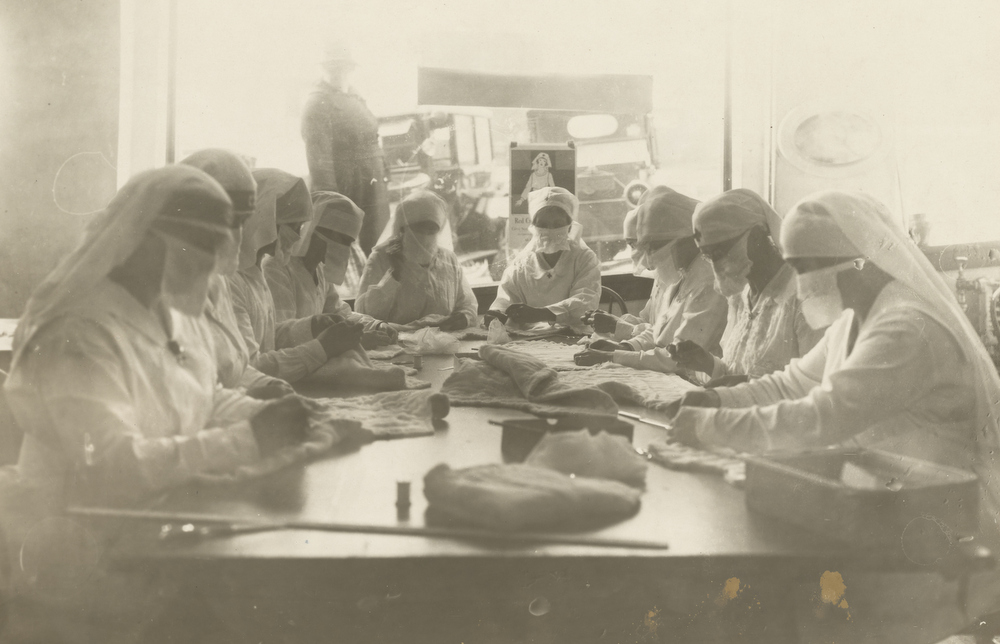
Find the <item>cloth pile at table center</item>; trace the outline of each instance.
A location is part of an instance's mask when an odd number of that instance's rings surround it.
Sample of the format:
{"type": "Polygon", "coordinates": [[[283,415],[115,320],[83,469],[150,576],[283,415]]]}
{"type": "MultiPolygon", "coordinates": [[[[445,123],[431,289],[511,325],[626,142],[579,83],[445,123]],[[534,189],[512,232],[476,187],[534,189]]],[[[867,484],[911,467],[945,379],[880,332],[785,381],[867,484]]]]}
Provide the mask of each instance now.
{"type": "Polygon", "coordinates": [[[669,411],[686,392],[700,388],[675,374],[669,374],[651,370],[638,370],[628,367],[611,363],[604,363],[590,368],[575,370],[561,374],[563,380],[567,385],[577,387],[595,387],[611,395],[615,401],[621,404],[637,404],[652,410],[669,411]]]}
{"type": "Polygon", "coordinates": [[[572,387],[563,382],[561,375],[530,355],[498,345],[482,345],[479,350],[481,361],[457,359],[454,372],[441,387],[455,406],[494,407],[513,408],[543,416],[558,416],[588,414],[601,415],[617,415],[618,407],[610,395],[592,386],[572,387]]]}
{"type": "Polygon", "coordinates": [[[447,464],[439,464],[424,477],[424,493],[429,503],[428,522],[467,524],[500,531],[513,531],[533,529],[557,529],[568,530],[594,528],[622,520],[636,513],[640,505],[641,488],[645,485],[646,462],[633,450],[625,438],[604,433],[593,436],[586,430],[548,434],[542,439],[523,464],[493,464],[453,470],[447,464]]]}
{"type": "MultiPolygon", "coordinates": [[[[618,414],[617,404],[638,404],[650,409],[665,410],[686,392],[698,388],[676,375],[607,364],[560,373],[542,360],[526,352],[541,342],[534,341],[520,345],[516,342],[501,346],[487,345],[480,347],[479,354],[483,361],[457,360],[454,372],[445,382],[442,389],[456,406],[496,407],[517,409],[542,416],[561,416],[583,413],[606,415],[618,414]]],[[[572,350],[572,346],[556,345],[572,350]]]]}

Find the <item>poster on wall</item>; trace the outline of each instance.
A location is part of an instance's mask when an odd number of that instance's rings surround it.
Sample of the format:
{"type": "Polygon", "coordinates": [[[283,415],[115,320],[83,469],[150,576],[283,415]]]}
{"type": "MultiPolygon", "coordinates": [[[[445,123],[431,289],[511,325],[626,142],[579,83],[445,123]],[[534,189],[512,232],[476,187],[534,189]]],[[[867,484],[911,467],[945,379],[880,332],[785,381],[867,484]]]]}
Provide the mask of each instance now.
{"type": "Polygon", "coordinates": [[[576,166],[576,151],[572,144],[566,145],[543,144],[519,145],[511,144],[510,156],[510,215],[508,219],[507,240],[508,256],[523,248],[530,238],[530,217],[528,213],[528,197],[531,192],[546,187],[562,187],[575,194],[576,166]]]}

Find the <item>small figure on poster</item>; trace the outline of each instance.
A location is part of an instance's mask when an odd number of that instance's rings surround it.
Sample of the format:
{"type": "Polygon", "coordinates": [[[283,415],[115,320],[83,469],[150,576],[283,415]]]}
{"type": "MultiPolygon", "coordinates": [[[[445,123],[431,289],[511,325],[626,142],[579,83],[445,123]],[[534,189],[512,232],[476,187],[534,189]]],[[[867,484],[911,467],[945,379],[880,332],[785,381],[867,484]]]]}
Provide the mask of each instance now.
{"type": "Polygon", "coordinates": [[[520,198],[517,200],[516,205],[520,206],[526,201],[530,193],[535,190],[547,187],[555,187],[555,183],[550,170],[552,164],[549,156],[547,152],[542,152],[536,155],[532,163],[532,173],[529,177],[526,183],[520,198]]]}

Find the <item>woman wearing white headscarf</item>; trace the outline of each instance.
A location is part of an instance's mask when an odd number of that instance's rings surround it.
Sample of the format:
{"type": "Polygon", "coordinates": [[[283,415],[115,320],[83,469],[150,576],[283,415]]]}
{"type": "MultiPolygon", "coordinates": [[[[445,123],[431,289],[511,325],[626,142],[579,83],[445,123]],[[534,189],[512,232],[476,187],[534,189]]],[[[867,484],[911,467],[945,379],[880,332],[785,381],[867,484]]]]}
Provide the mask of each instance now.
{"type": "MultiPolygon", "coordinates": [[[[712,267],[699,253],[692,233],[692,217],[698,202],[663,186],[658,186],[647,192],[636,216],[636,261],[644,268],[655,271],[657,277],[644,315],[654,322],[647,327],[624,326],[632,336],[616,344],[603,339],[592,343],[587,350],[575,356],[577,363],[583,365],[610,361],[635,368],[671,372],[681,369],[668,351],[667,345],[688,339],[718,354],[720,341],[726,322],[726,300],[714,290],[712,267]]],[[[619,330],[618,319],[600,312],[592,312],[584,319],[600,333],[613,333],[619,330]]]]}
{"type": "MultiPolygon", "coordinates": [[[[1000,480],[997,459],[1000,455],[1000,378],[983,346],[948,286],[881,203],[861,193],[823,192],[800,201],[785,218],[781,234],[784,256],[798,273],[798,289],[806,319],[816,328],[830,325],[822,340],[808,353],[781,371],[735,387],[695,392],[686,395],[673,423],[675,437],[682,442],[733,447],[740,451],[759,452],[776,449],[807,449],[839,444],[878,448],[973,471],[979,475],[981,490],[979,533],[975,536],[995,551],[1000,544],[1000,480]]],[[[892,611],[906,623],[905,641],[936,641],[963,626],[954,587],[933,574],[877,576],[844,572],[852,613],[846,636],[884,642],[891,639],[885,628],[899,622],[876,617],[892,611]]],[[[994,574],[974,576],[967,616],[974,617],[1000,608],[1000,582],[994,574]]]]}
{"type": "Polygon", "coordinates": [[[363,331],[360,326],[333,316],[316,316],[286,321],[278,325],[275,318],[275,307],[271,293],[261,269],[261,263],[266,253],[273,252],[280,261],[286,261],[299,237],[300,225],[310,218],[311,202],[306,190],[303,197],[310,204],[308,210],[302,206],[304,185],[301,179],[279,170],[266,169],[253,172],[258,185],[258,191],[254,214],[245,224],[239,257],[239,270],[226,278],[231,294],[238,327],[249,352],[251,365],[265,374],[290,382],[295,382],[312,373],[330,359],[358,345],[363,331]],[[282,212],[282,223],[278,224],[278,212],[282,212]]]}
{"type": "Polygon", "coordinates": [[[9,554],[29,553],[11,569],[4,635],[32,641],[138,641],[138,632],[166,602],[168,587],[144,576],[108,568],[98,559],[100,534],[58,515],[69,502],[106,505],[137,499],[208,473],[228,473],[304,436],[308,411],[297,397],[270,404],[218,387],[211,335],[199,318],[205,305],[208,280],[233,225],[230,200],[218,183],[196,168],[178,165],[142,173],[126,183],[109,205],[90,222],[81,242],[33,292],[16,332],[12,370],[4,388],[11,410],[25,435],[18,465],[0,488],[0,517],[9,554]],[[21,628],[48,630],[27,635],[21,628]]]}
{"type": "Polygon", "coordinates": [[[725,386],[762,376],[784,368],[792,358],[800,357],[809,351],[823,335],[823,329],[815,330],[805,321],[796,292],[795,271],[782,258],[778,244],[781,222],[776,212],[757,194],[747,189],[735,189],[724,193],[700,205],[694,216],[695,239],[701,252],[712,263],[716,290],[728,299],[728,321],[721,341],[722,357],[717,357],[690,340],[678,343],[673,354],[675,360],[688,370],[701,372],[713,381],[709,385],[725,386]]]}
{"type": "Polygon", "coordinates": [[[477,300],[463,272],[457,257],[452,251],[441,247],[439,237],[446,228],[448,207],[441,198],[431,192],[421,191],[410,195],[398,205],[390,223],[391,230],[389,238],[374,248],[362,276],[356,307],[358,312],[389,323],[403,325],[427,323],[438,324],[443,331],[462,329],[477,323],[477,300]]]}
{"type": "Polygon", "coordinates": [[[232,226],[231,202],[218,184],[199,170],[182,165],[142,173],[131,179],[88,228],[84,240],[34,292],[18,327],[12,370],[5,389],[12,409],[25,436],[20,465],[22,477],[51,481],[75,473],[99,496],[134,495],[171,486],[204,471],[227,471],[260,458],[250,418],[267,404],[218,388],[211,336],[198,319],[205,305],[209,277],[232,226]]]}
{"type": "Polygon", "coordinates": [[[349,321],[364,324],[365,332],[362,343],[369,348],[395,341],[395,333],[387,325],[367,316],[354,312],[348,304],[340,299],[336,286],[342,284],[352,255],[352,247],[361,230],[364,214],[349,198],[334,192],[318,192],[313,194],[314,218],[303,226],[300,239],[284,263],[273,255],[263,258],[262,268],[273,298],[279,339],[281,334],[282,323],[323,314],[336,314],[349,321]]]}
{"type": "Polygon", "coordinates": [[[496,297],[484,319],[487,328],[491,317],[517,324],[523,324],[546,321],[573,327],[581,327],[581,318],[587,310],[596,308],[600,300],[601,288],[600,266],[596,255],[580,238],[581,229],[576,219],[579,202],[573,194],[561,187],[546,187],[529,193],[529,212],[532,218],[532,238],[506,269],[501,279],[496,297]]]}
{"type": "Polygon", "coordinates": [[[233,226],[231,235],[220,252],[216,270],[210,279],[205,319],[214,341],[220,383],[226,388],[242,388],[252,397],[267,398],[294,393],[288,383],[262,373],[250,364],[250,354],[239,328],[233,308],[231,295],[225,276],[232,276],[239,269],[239,255],[244,223],[253,215],[257,186],[250,170],[240,157],[230,151],[219,149],[207,149],[196,152],[180,162],[198,168],[213,178],[223,187],[233,204],[233,226]]]}

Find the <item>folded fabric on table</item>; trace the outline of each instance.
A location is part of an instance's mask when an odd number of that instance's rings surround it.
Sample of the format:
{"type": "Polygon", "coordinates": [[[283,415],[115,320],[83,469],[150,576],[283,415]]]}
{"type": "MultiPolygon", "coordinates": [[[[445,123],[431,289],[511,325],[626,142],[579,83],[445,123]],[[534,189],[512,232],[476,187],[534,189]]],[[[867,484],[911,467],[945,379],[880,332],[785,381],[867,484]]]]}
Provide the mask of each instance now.
{"type": "Polygon", "coordinates": [[[647,461],[640,456],[625,437],[612,435],[602,431],[593,436],[586,428],[578,431],[551,432],[544,435],[523,463],[581,477],[616,480],[634,487],[644,488],[647,468],[647,461]]]}
{"type": "Polygon", "coordinates": [[[664,441],[657,441],[649,445],[648,451],[652,460],[669,469],[685,471],[698,471],[722,474],[727,482],[736,486],[741,486],[745,480],[745,462],[737,453],[730,450],[709,451],[664,441]]]}
{"type": "Polygon", "coordinates": [[[415,332],[409,333],[401,333],[398,343],[406,353],[414,355],[450,355],[459,349],[459,339],[454,335],[433,327],[426,327],[415,332]]]}
{"type": "Polygon", "coordinates": [[[398,344],[392,344],[365,351],[371,360],[389,360],[405,353],[404,349],[398,344]]]}
{"type": "Polygon", "coordinates": [[[423,328],[439,326],[449,316],[442,314],[431,314],[407,324],[387,323],[389,327],[401,333],[408,332],[414,332],[423,328]]]}
{"type": "Polygon", "coordinates": [[[456,522],[505,532],[525,530],[553,529],[568,530],[598,527],[622,520],[635,514],[640,506],[640,491],[616,481],[580,477],[574,478],[560,472],[521,464],[493,464],[455,470],[442,463],[431,470],[424,478],[424,493],[429,503],[428,522],[456,522]]]}
{"type": "Polygon", "coordinates": [[[505,326],[498,319],[493,319],[490,324],[486,339],[488,344],[506,344],[511,342],[511,338],[505,326]]]}
{"type": "Polygon", "coordinates": [[[321,410],[314,414],[314,422],[323,423],[325,418],[335,423],[339,418],[360,422],[359,433],[349,435],[350,439],[363,442],[410,437],[426,436],[434,433],[433,421],[446,418],[450,410],[450,403],[447,395],[428,391],[394,391],[362,396],[317,399],[313,401],[321,410]]]}
{"type": "Polygon", "coordinates": [[[459,340],[465,341],[488,340],[488,330],[480,327],[471,327],[455,333],[459,340]]]}
{"type": "Polygon", "coordinates": [[[346,387],[371,389],[381,391],[392,391],[408,389],[422,389],[431,387],[429,382],[409,377],[406,370],[396,365],[374,363],[363,348],[357,347],[336,357],[332,358],[306,379],[308,381],[320,381],[325,385],[334,385],[346,387]]]}
{"type": "Polygon", "coordinates": [[[311,415],[309,435],[306,441],[294,446],[284,448],[254,464],[241,467],[234,472],[225,474],[211,473],[203,473],[198,476],[198,480],[213,483],[238,482],[267,475],[295,464],[310,460],[327,452],[335,445],[346,439],[356,436],[363,436],[362,424],[356,420],[324,414],[317,411],[311,415]]]}
{"type": "Polygon", "coordinates": [[[699,388],[675,374],[668,374],[650,370],[639,370],[611,363],[606,363],[590,368],[563,373],[561,377],[565,384],[572,387],[593,387],[610,394],[617,403],[638,404],[650,409],[665,411],[688,391],[699,388]]]}
{"type": "Polygon", "coordinates": [[[254,464],[242,467],[233,473],[223,474],[202,474],[197,479],[212,483],[241,481],[263,476],[322,455],[341,442],[364,443],[381,440],[432,435],[434,431],[433,421],[448,416],[450,406],[447,395],[428,391],[399,391],[345,398],[307,399],[311,408],[309,438],[299,445],[284,448],[254,464]]]}
{"type": "MultiPolygon", "coordinates": [[[[530,339],[557,336],[564,336],[568,337],[578,335],[571,327],[555,326],[545,323],[538,323],[526,328],[520,327],[504,326],[505,330],[510,338],[530,339]]],[[[457,338],[463,341],[488,340],[488,330],[480,327],[466,329],[456,333],[457,338]]]]}
{"type": "Polygon", "coordinates": [[[441,387],[455,406],[501,407],[517,409],[544,416],[578,415],[582,414],[617,415],[618,407],[610,395],[594,387],[571,387],[562,382],[559,374],[525,353],[508,349],[504,346],[483,345],[478,352],[483,361],[457,360],[454,372],[441,387]]]}

